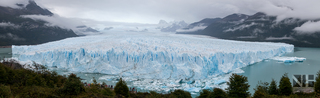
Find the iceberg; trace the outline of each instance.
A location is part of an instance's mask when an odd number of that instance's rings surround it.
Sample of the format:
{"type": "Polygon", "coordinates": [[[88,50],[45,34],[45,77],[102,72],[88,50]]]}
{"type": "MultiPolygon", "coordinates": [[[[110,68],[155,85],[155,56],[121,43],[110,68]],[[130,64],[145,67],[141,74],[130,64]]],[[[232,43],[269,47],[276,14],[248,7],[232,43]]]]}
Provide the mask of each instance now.
{"type": "Polygon", "coordinates": [[[306,58],[300,57],[275,57],[270,59],[276,60],[280,62],[289,63],[298,62],[302,62],[306,60],[306,58]]]}
{"type": "Polygon", "coordinates": [[[214,76],[232,72],[232,71],[260,61],[285,54],[293,51],[294,47],[293,45],[282,43],[258,42],[246,42],[206,38],[200,38],[195,36],[171,34],[169,33],[120,33],[114,34],[113,33],[101,35],[70,38],[58,41],[38,45],[22,46],[12,46],[13,55],[17,56],[19,61],[34,61],[40,64],[50,67],[54,67],[66,69],[73,72],[78,72],[99,73],[128,77],[150,79],[184,79],[188,80],[193,79],[204,79],[210,76],[214,76]]]}

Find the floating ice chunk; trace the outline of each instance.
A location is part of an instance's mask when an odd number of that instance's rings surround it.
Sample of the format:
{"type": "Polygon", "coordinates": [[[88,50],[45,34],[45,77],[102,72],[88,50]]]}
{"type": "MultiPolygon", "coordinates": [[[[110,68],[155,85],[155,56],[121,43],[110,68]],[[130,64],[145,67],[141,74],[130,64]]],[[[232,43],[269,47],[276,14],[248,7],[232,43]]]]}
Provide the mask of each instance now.
{"type": "Polygon", "coordinates": [[[271,59],[276,60],[280,62],[289,63],[298,62],[302,62],[306,60],[306,58],[300,57],[275,57],[271,59]]]}
{"type": "Polygon", "coordinates": [[[214,85],[219,85],[227,82],[225,81],[227,80],[222,79],[220,80],[218,80],[214,82],[214,85]]]}
{"type": "Polygon", "coordinates": [[[189,88],[185,88],[184,90],[190,92],[198,92],[202,89],[201,88],[193,87],[189,88]]]}

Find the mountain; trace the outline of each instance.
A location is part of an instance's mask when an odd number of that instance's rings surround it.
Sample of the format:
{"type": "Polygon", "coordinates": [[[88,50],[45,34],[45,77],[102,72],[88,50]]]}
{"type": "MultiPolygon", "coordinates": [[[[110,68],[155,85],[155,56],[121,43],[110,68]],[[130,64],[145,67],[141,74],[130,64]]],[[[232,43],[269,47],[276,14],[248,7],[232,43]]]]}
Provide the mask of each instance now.
{"type": "Polygon", "coordinates": [[[160,20],[158,25],[160,26],[156,28],[159,29],[160,29],[161,32],[176,32],[176,30],[189,26],[188,25],[185,21],[175,21],[168,23],[166,21],[162,20],[160,20]]]}
{"type": "Polygon", "coordinates": [[[193,23],[184,28],[182,28],[176,31],[178,33],[194,33],[198,31],[200,31],[204,29],[209,25],[222,19],[220,18],[208,18],[204,19],[198,22],[193,23]]]}
{"type": "MultiPolygon", "coordinates": [[[[207,35],[212,36],[217,38],[233,40],[248,41],[271,42],[283,42],[292,44],[298,47],[320,47],[320,33],[304,34],[298,31],[294,30],[297,27],[299,27],[310,20],[304,20],[293,18],[287,18],[278,22],[276,16],[270,16],[261,12],[259,12],[253,15],[233,14],[216,21],[212,23],[202,30],[195,32],[176,32],[182,34],[194,34],[207,35]]],[[[318,21],[316,20],[311,20],[312,21],[318,21]]]]}
{"type": "Polygon", "coordinates": [[[24,6],[23,4],[16,4],[21,8],[15,8],[0,6],[0,46],[17,45],[26,45],[39,44],[47,42],[59,40],[64,39],[70,37],[76,37],[77,35],[71,30],[62,28],[55,26],[50,26],[46,25],[48,22],[40,20],[35,20],[21,17],[21,15],[42,15],[51,16],[54,14],[53,13],[46,9],[44,9],[38,6],[34,1],[30,0],[28,5],[24,6]]]}

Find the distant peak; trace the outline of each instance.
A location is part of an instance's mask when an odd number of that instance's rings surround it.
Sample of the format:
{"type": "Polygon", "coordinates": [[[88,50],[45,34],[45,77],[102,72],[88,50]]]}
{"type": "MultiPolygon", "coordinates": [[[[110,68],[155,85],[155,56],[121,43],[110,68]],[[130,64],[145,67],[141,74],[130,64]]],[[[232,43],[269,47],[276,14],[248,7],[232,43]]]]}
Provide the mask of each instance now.
{"type": "Polygon", "coordinates": [[[161,25],[168,24],[165,20],[164,20],[160,20],[158,24],[163,24],[161,25]]]}

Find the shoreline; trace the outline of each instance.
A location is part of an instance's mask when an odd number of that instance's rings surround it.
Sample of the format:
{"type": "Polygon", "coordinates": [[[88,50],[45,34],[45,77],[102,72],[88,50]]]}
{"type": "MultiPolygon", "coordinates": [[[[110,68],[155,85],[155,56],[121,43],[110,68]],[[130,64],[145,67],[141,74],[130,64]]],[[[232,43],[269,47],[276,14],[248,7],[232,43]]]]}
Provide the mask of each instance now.
{"type": "Polygon", "coordinates": [[[12,46],[0,46],[0,48],[12,48],[12,46]]]}

